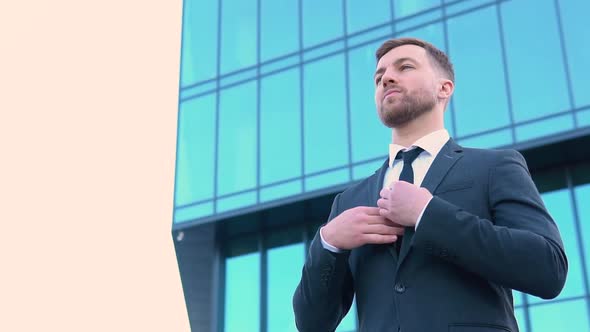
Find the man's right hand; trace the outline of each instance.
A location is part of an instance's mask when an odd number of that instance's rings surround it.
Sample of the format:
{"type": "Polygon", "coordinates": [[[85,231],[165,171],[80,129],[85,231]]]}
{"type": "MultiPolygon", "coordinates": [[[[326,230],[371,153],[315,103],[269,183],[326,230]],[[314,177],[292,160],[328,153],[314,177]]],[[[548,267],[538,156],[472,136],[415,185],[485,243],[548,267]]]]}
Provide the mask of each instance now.
{"type": "Polygon", "coordinates": [[[321,234],[324,240],[331,245],[339,249],[348,250],[356,248],[366,244],[381,244],[392,243],[398,240],[398,235],[403,235],[404,231],[404,227],[380,215],[378,207],[367,207],[361,206],[346,210],[332,220],[327,224],[321,228],[321,234]]]}

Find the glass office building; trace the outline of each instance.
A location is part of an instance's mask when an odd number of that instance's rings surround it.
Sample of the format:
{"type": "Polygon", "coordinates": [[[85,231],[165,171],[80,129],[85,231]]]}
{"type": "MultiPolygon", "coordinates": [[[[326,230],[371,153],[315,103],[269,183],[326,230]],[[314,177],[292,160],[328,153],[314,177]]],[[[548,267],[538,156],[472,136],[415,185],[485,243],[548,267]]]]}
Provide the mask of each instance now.
{"type": "MultiPolygon", "coordinates": [[[[318,227],[326,221],[334,195],[378,169],[387,156],[391,133],[378,120],[373,99],[374,52],[383,41],[392,37],[410,36],[424,39],[448,53],[456,69],[456,90],[444,118],[449,134],[463,147],[516,148],[525,156],[538,189],[560,229],[570,264],[566,286],[558,298],[547,301],[515,291],[515,308],[521,332],[590,331],[590,23],[590,1],[586,0],[320,0],[184,0],[173,233],[190,323],[193,331],[295,331],[291,297],[300,277],[306,250],[318,227]]],[[[336,331],[357,331],[355,305],[336,331]]]]}

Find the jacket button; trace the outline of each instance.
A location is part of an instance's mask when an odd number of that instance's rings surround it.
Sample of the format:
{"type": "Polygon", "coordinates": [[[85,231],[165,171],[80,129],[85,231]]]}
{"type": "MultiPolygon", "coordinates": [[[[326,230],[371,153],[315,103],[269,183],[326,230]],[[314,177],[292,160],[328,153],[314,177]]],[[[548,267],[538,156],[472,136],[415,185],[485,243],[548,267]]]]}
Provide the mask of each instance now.
{"type": "Polygon", "coordinates": [[[396,284],[395,284],[394,288],[396,292],[402,294],[400,293],[404,293],[406,289],[405,285],[401,284],[402,283],[398,283],[396,284]]]}

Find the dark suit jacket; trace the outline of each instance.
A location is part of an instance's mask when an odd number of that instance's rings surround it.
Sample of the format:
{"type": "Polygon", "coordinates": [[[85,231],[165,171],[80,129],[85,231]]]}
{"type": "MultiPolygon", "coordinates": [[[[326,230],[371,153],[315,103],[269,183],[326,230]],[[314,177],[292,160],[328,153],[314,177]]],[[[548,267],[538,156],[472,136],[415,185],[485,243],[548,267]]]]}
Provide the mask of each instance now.
{"type": "MultiPolygon", "coordinates": [[[[567,261],[557,227],[548,213],[530,176],[524,158],[515,150],[496,150],[464,149],[449,139],[434,160],[422,183],[434,196],[425,210],[417,230],[407,228],[403,237],[399,258],[392,245],[366,245],[343,253],[335,254],[323,248],[318,233],[313,239],[293,301],[296,323],[300,331],[334,331],[349,309],[356,293],[356,298],[360,331],[377,332],[495,332],[518,331],[513,308],[512,288],[546,299],[556,297],[564,286],[567,272],[567,261]]],[[[333,203],[329,220],[355,206],[376,206],[388,163],[386,162],[375,174],[337,195],[333,203]]]]}

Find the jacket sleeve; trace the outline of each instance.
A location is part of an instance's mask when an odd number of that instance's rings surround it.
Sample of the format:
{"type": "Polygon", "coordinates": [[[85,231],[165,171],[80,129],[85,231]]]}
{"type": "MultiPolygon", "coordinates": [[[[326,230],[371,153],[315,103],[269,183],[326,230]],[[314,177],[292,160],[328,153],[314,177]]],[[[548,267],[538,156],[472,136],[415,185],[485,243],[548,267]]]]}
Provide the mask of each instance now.
{"type": "MultiPolygon", "coordinates": [[[[311,243],[308,255],[302,271],[302,276],[293,296],[293,303],[296,325],[299,331],[334,331],[349,310],[352,303],[354,292],[351,272],[348,263],[349,251],[341,253],[333,253],[323,248],[318,230],[311,243]]],[[[339,214],[338,207],[340,193],[334,200],[329,218],[330,221],[339,214]]]]}
{"type": "Polygon", "coordinates": [[[517,151],[505,151],[497,164],[489,170],[488,189],[488,206],[492,220],[484,219],[467,212],[460,207],[435,196],[428,205],[414,237],[412,245],[449,261],[494,283],[546,299],[554,298],[560,293],[565,283],[568,265],[561,238],[555,223],[547,211],[527,169],[524,159],[517,151]]]}

